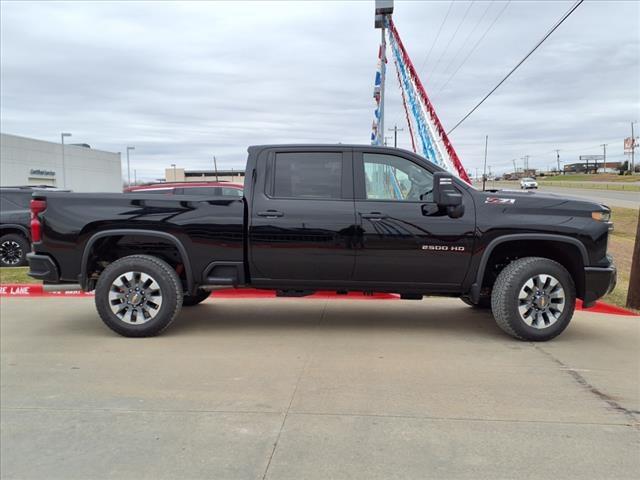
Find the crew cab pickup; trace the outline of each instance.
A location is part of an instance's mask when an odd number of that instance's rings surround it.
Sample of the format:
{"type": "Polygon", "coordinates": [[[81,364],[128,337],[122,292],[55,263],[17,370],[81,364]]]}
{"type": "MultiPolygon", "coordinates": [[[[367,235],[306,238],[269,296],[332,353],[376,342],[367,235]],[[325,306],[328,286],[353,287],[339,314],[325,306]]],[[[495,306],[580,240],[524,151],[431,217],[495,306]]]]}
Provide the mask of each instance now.
{"type": "Polygon", "coordinates": [[[491,308],[498,325],[508,334],[522,340],[549,340],[563,331],[570,322],[577,297],[587,306],[614,288],[617,272],[606,250],[611,211],[601,204],[534,192],[478,190],[412,152],[393,148],[350,145],[276,145],[249,147],[243,198],[193,195],[114,194],[35,192],[31,203],[33,252],[29,255],[30,275],[51,285],[79,284],[86,291],[95,290],[95,301],[100,318],[113,330],[125,336],[148,336],[160,333],[176,318],[182,306],[193,306],[206,298],[212,289],[249,287],[276,290],[279,296],[303,296],[318,290],[392,292],[404,299],[421,299],[424,295],[458,297],[474,308],[491,308]]]}

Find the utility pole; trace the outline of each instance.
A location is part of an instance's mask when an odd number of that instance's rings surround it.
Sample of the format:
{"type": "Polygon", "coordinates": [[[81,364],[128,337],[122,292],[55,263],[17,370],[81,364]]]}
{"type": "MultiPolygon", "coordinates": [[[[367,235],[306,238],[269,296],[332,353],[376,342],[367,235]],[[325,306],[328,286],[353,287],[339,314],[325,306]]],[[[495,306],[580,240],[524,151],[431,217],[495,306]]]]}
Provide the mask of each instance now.
{"type": "MultiPolygon", "coordinates": [[[[603,167],[606,171],[606,148],[608,144],[601,144],[601,145],[603,148],[603,167]]],[[[598,171],[597,161],[596,159],[595,172],[597,175],[598,171]]]]}
{"type": "Polygon", "coordinates": [[[488,135],[486,135],[485,140],[484,164],[483,173],[482,186],[482,190],[485,191],[486,178],[487,162],[488,141],[488,135]]]}
{"type": "Polygon", "coordinates": [[[401,128],[398,128],[396,123],[392,129],[388,129],[389,131],[393,131],[394,133],[394,148],[397,148],[397,133],[398,131],[402,131],[405,129],[401,128]]]}
{"type": "Polygon", "coordinates": [[[219,181],[217,167],[217,162],[215,154],[213,157],[214,163],[214,168],[216,180],[217,183],[219,181]]]}
{"type": "Polygon", "coordinates": [[[559,149],[556,149],[556,156],[557,162],[558,174],[560,174],[560,162],[559,149]]]}
{"type": "Polygon", "coordinates": [[[514,176],[517,176],[517,170],[516,163],[516,159],[512,159],[514,170],[514,176]]]}

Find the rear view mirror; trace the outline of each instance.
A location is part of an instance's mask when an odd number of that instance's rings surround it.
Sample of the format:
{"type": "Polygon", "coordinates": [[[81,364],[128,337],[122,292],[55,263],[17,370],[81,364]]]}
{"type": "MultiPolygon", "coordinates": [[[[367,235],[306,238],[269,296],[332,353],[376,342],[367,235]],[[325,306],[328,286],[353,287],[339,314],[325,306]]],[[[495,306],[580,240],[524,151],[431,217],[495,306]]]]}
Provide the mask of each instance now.
{"type": "Polygon", "coordinates": [[[448,215],[453,218],[461,217],[464,211],[462,193],[456,188],[452,175],[444,172],[438,172],[434,174],[433,196],[434,201],[439,207],[446,208],[448,215]]]}

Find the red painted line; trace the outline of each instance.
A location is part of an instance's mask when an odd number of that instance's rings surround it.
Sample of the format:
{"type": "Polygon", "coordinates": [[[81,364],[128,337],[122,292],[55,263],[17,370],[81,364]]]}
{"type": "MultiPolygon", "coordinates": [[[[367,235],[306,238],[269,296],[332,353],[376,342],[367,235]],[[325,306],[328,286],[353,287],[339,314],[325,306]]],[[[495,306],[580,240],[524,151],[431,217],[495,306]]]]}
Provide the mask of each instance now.
{"type": "MultiPolygon", "coordinates": [[[[93,297],[95,292],[84,292],[79,290],[56,292],[44,292],[42,284],[1,284],[0,289],[0,297],[93,297]]],[[[371,300],[399,300],[400,296],[396,294],[384,293],[377,293],[366,295],[360,292],[350,292],[346,294],[338,294],[334,291],[319,291],[311,295],[297,298],[326,299],[371,300]]],[[[276,298],[276,291],[247,288],[225,289],[212,292],[211,297],[223,299],[245,299],[276,298]]],[[[635,312],[603,302],[597,302],[593,307],[587,308],[582,307],[582,301],[578,299],[576,303],[576,309],[593,313],[633,316],[640,316],[635,312]]]]}
{"type": "Polygon", "coordinates": [[[608,304],[604,302],[597,301],[593,307],[584,308],[580,299],[576,300],[576,309],[592,313],[599,313],[617,315],[636,316],[640,316],[640,315],[634,312],[614,305],[608,304]]]}

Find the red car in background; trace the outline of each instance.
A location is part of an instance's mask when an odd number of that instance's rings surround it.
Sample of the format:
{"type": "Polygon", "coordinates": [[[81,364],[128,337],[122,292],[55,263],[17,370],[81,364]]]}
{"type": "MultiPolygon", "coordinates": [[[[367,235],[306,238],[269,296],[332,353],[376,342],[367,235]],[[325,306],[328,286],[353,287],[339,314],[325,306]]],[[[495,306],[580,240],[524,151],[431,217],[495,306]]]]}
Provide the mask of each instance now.
{"type": "Polygon", "coordinates": [[[140,186],[132,186],[124,189],[124,193],[138,192],[164,194],[181,194],[196,195],[243,197],[243,184],[227,182],[167,182],[140,186]]]}

